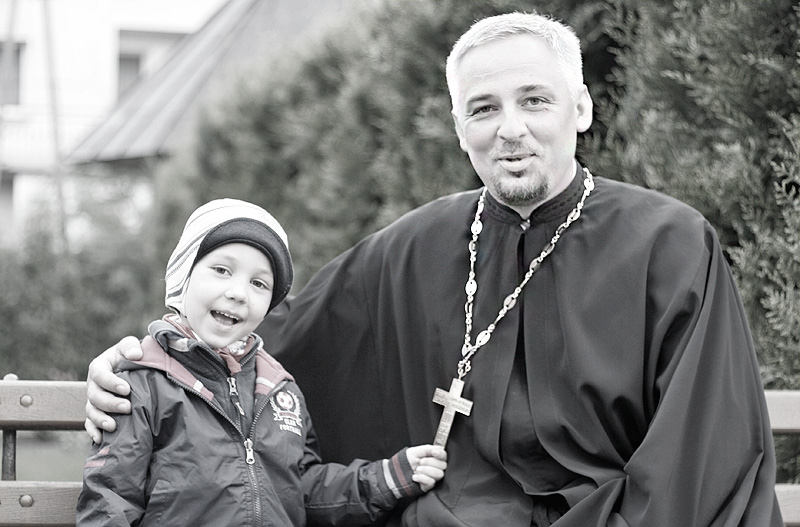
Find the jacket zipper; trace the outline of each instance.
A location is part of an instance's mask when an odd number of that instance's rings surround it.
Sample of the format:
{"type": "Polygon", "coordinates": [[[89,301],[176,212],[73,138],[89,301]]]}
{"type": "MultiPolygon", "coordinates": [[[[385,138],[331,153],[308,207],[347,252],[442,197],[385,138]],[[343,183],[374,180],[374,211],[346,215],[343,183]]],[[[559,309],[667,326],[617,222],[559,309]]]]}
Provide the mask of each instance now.
{"type": "Polygon", "coordinates": [[[236,380],[235,376],[232,375],[226,378],[229,386],[229,395],[234,405],[238,411],[239,417],[240,428],[243,432],[245,424],[244,421],[245,416],[245,412],[240,402],[239,394],[237,390],[236,380]]]}
{"type": "MultiPolygon", "coordinates": [[[[246,466],[253,491],[253,497],[255,521],[255,525],[261,525],[261,505],[260,490],[254,467],[255,461],[253,445],[255,422],[258,416],[266,405],[262,405],[254,419],[251,431],[250,437],[245,438],[241,428],[237,427],[231,418],[223,411],[213,404],[203,395],[197,390],[175,379],[168,373],[167,378],[185,390],[198,396],[210,407],[232,425],[243,439],[246,454],[245,459],[246,466]]],[[[282,386],[287,381],[283,381],[279,386],[282,386]]],[[[274,392],[273,390],[270,395],[274,392]]]]}
{"type": "MultiPolygon", "coordinates": [[[[240,401],[235,376],[229,374],[214,357],[199,353],[203,357],[226,376],[229,387],[229,395],[239,414],[239,424],[238,428],[229,416],[208,401],[206,402],[235,427],[242,438],[245,451],[245,461],[253,492],[254,516],[256,525],[260,525],[262,513],[260,488],[255,470],[254,437],[256,419],[265,405],[254,416],[249,437],[244,437],[244,421],[245,413],[240,401]]],[[[242,361],[243,366],[257,355],[252,353],[242,361]]],[[[269,392],[270,397],[275,389],[269,392]]],[[[287,381],[282,381],[281,386],[287,381]]]]}
{"type": "Polygon", "coordinates": [[[255,493],[254,502],[255,516],[259,524],[261,521],[261,506],[258,482],[254,467],[255,461],[253,445],[254,445],[253,438],[255,437],[256,425],[259,417],[263,412],[267,405],[267,403],[272,394],[284,386],[288,382],[284,380],[273,388],[267,395],[263,403],[255,412],[251,426],[250,435],[244,440],[244,444],[246,452],[246,462],[248,470],[255,493]]]}

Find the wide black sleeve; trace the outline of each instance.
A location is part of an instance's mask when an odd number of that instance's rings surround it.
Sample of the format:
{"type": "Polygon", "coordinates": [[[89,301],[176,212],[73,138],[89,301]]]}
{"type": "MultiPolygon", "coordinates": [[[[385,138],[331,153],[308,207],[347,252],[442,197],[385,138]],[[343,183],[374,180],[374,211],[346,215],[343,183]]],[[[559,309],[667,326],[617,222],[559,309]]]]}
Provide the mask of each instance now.
{"type": "Polygon", "coordinates": [[[608,482],[569,512],[565,527],[588,525],[585,518],[596,518],[592,524],[601,527],[672,527],[677,525],[699,527],[783,527],[775,491],[775,461],[771,431],[756,355],[743,308],[732,276],[715,236],[707,231],[705,253],[686,261],[687,266],[700,261],[699,267],[688,266],[685,271],[694,277],[689,290],[663,288],[663,298],[652,301],[668,307],[654,312],[653,333],[661,336],[658,340],[659,373],[651,389],[658,404],[644,437],[624,466],[624,476],[608,482]]]}
{"type": "Polygon", "coordinates": [[[656,383],[659,394],[659,405],[644,441],[626,466],[627,480],[620,514],[631,525],[675,525],[668,518],[676,518],[680,524],[717,526],[730,525],[749,527],[783,526],[775,495],[775,462],[772,434],[755,351],[745,314],[730,270],[715,235],[708,233],[708,265],[699,269],[692,289],[686,299],[685,315],[673,319],[666,332],[662,352],[668,363],[656,383]]]}

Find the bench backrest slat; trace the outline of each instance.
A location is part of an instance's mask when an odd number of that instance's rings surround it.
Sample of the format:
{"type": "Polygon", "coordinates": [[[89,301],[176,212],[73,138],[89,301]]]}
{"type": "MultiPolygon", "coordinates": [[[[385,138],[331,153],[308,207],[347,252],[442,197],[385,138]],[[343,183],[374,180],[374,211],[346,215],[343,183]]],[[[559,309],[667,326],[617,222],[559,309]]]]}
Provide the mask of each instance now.
{"type": "Polygon", "coordinates": [[[770,418],[772,431],[776,434],[800,434],[800,391],[786,390],[787,391],[776,390],[766,391],[768,411],[770,418]]]}
{"type": "Polygon", "coordinates": [[[83,429],[85,418],[86,393],[85,382],[73,381],[5,381],[0,381],[0,429],[19,430],[78,430],[83,429]]]}
{"type": "Polygon", "coordinates": [[[76,506],[79,494],[82,487],[82,482],[39,482],[17,481],[0,481],[0,526],[28,526],[73,527],[76,522],[76,506]]]}
{"type": "MultiPolygon", "coordinates": [[[[81,430],[84,422],[86,394],[84,382],[71,381],[0,381],[0,429],[13,430],[81,430]]],[[[28,525],[51,526],[74,525],[74,509],[81,486],[81,482],[38,482],[0,481],[0,526],[28,525]]],[[[800,434],[800,391],[767,391],[766,396],[772,429],[775,434],[800,434]]],[[[784,518],[787,527],[800,527],[800,484],[777,484],[776,491],[784,518]]]]}

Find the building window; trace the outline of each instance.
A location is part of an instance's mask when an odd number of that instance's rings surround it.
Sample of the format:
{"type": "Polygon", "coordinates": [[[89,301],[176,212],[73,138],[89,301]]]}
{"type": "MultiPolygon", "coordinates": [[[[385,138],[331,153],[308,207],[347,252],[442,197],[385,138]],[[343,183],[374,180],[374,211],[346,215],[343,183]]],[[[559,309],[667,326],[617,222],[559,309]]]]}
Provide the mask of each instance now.
{"type": "Polygon", "coordinates": [[[118,72],[118,97],[123,97],[142,79],[152,74],[165,63],[174,51],[174,47],[184,35],[180,33],[147,31],[119,29],[118,72]]]}
{"type": "Polygon", "coordinates": [[[0,104],[5,105],[18,105],[20,102],[20,65],[23,45],[20,43],[12,43],[9,45],[4,42],[0,41],[0,104]]]}
{"type": "Polygon", "coordinates": [[[141,56],[132,54],[120,54],[119,58],[118,81],[118,96],[122,96],[135,83],[139,76],[141,69],[141,56]]]}

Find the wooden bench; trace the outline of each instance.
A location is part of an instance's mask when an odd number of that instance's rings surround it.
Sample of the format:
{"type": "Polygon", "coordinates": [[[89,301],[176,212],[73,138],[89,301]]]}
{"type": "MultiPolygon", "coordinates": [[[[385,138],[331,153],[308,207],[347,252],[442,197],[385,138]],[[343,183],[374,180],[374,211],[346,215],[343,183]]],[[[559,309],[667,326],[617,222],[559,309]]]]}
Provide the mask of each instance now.
{"type": "MultiPolygon", "coordinates": [[[[19,526],[75,526],[75,507],[82,482],[37,482],[16,481],[16,430],[82,430],[85,417],[85,382],[33,381],[0,381],[0,427],[3,431],[2,476],[0,483],[0,527],[19,526]]],[[[800,391],[767,391],[767,400],[773,432],[777,434],[800,434],[800,391]]],[[[800,527],[800,484],[777,484],[776,491],[787,527],[800,527]]]]}
{"type": "MultiPolygon", "coordinates": [[[[767,401],[773,435],[800,435],[800,391],[766,391],[767,401]]],[[[800,484],[776,484],[776,491],[786,527],[800,527],[800,484]]]]}
{"type": "Polygon", "coordinates": [[[2,479],[0,483],[0,526],[75,526],[75,508],[83,482],[40,482],[16,481],[16,431],[21,430],[82,430],[85,418],[86,391],[84,382],[50,381],[17,381],[1,380],[0,385],[0,428],[3,433],[2,468],[2,479]]]}

